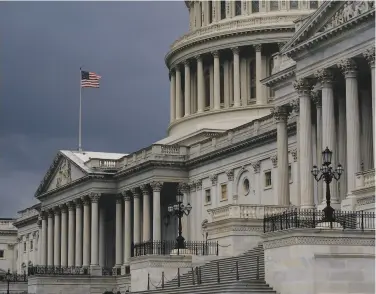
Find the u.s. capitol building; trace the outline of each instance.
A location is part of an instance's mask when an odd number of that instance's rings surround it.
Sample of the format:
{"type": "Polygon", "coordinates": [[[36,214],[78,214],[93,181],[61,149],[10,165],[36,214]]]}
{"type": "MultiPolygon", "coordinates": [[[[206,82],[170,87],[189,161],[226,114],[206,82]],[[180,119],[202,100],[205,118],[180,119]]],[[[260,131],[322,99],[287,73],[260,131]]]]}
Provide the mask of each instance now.
{"type": "MultiPolygon", "coordinates": [[[[58,152],[35,194],[39,204],[20,213],[20,217],[13,222],[12,244],[0,246],[0,268],[29,273],[28,293],[102,293],[107,290],[136,291],[165,287],[177,280],[188,281],[184,293],[199,293],[207,278],[215,293],[225,293],[218,284],[225,288],[230,285],[236,294],[242,280],[254,280],[245,274],[257,253],[257,282],[266,282],[270,293],[375,293],[374,267],[375,139],[375,7],[372,1],[185,1],[189,16],[189,32],[174,42],[164,60],[169,70],[170,92],[170,120],[167,137],[131,154],[62,150],[58,152]],[[331,165],[334,170],[340,163],[344,170],[339,180],[333,178],[330,185],[315,180],[312,171],[314,164],[326,172],[321,153],[327,146],[332,152],[331,165]],[[181,227],[186,243],[185,249],[172,246],[179,232],[178,218],[172,215],[178,208],[176,197],[181,193],[185,210],[181,227]],[[315,214],[325,207],[328,186],[330,190],[330,204],[335,210],[335,225],[329,225],[315,214]],[[225,257],[233,257],[237,272],[221,265],[225,257]],[[214,280],[200,274],[209,261],[212,266],[214,280]],[[242,263],[239,258],[254,248],[248,262],[242,263]],[[277,221],[271,225],[264,219],[275,214],[277,221]],[[303,222],[312,217],[312,226],[303,222]]],[[[176,284],[175,294],[183,289],[176,284]]]]}

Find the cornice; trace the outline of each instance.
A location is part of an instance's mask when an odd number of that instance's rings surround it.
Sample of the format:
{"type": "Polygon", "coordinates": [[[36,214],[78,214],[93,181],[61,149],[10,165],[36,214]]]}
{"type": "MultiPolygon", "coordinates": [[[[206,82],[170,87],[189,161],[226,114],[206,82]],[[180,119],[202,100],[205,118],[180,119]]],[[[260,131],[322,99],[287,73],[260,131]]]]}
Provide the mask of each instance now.
{"type": "Polygon", "coordinates": [[[14,222],[13,225],[14,226],[17,228],[19,228],[27,225],[37,221],[39,216],[37,215],[36,215],[23,219],[14,222]]]}
{"type": "Polygon", "coordinates": [[[280,83],[295,75],[296,67],[296,65],[292,65],[294,66],[289,67],[278,72],[273,74],[267,78],[261,80],[261,84],[262,83],[267,86],[270,87],[274,86],[280,83]]]}
{"type": "Polygon", "coordinates": [[[1,236],[7,235],[5,236],[13,235],[17,235],[17,230],[0,230],[0,236],[3,235],[1,236]]]}

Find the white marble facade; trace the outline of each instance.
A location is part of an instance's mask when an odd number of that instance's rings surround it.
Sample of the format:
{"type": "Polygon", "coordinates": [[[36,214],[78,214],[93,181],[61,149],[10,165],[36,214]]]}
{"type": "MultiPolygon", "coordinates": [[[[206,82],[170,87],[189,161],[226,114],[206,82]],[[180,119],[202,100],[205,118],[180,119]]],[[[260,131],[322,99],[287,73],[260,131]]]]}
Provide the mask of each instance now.
{"type": "Polygon", "coordinates": [[[374,150],[374,104],[375,8],[372,1],[239,1],[186,1],[190,16],[190,31],[174,43],[165,59],[170,72],[170,120],[167,137],[139,151],[129,154],[68,151],[60,150],[34,196],[40,201],[37,217],[28,223],[17,220],[19,247],[26,243],[26,255],[18,253],[17,270],[22,271],[23,262],[41,265],[121,268],[130,264],[132,244],[152,240],[174,240],[178,229],[175,222],[166,223],[167,206],[174,201],[178,189],[184,193],[184,202],[192,205],[191,215],[183,220],[183,236],[189,240],[217,240],[236,249],[220,249],[220,255],[234,255],[244,250],[259,239],[262,216],[293,206],[303,208],[322,208],[325,192],[322,183],[316,183],[311,173],[313,164],[321,165],[321,151],[327,146],[334,151],[334,165],[341,163],[346,170],[340,181],[331,185],[333,208],[347,210],[374,210],[375,197],[374,150]],[[30,238],[33,238],[33,253],[30,249],[30,238]]]}

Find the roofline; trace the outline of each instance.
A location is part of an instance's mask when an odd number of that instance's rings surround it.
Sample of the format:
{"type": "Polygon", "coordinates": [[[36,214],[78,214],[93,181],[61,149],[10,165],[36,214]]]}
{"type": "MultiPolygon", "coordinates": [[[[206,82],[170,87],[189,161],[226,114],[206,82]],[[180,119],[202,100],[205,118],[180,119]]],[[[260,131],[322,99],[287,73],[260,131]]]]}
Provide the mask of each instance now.
{"type": "Polygon", "coordinates": [[[31,209],[35,209],[38,210],[38,208],[41,208],[41,203],[36,203],[38,204],[35,204],[32,206],[19,211],[17,211],[17,213],[21,213],[31,209]]]}

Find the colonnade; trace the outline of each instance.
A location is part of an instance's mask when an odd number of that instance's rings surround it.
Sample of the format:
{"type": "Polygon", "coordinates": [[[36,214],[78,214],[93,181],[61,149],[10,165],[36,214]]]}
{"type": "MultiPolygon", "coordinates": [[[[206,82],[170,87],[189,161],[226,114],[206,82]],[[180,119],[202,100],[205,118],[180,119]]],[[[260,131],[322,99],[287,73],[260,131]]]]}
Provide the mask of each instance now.
{"type": "Polygon", "coordinates": [[[262,55],[262,44],[256,44],[251,47],[242,47],[242,52],[239,47],[231,48],[231,54],[229,54],[230,50],[215,50],[210,53],[198,55],[194,58],[185,60],[183,62],[176,65],[170,70],[170,123],[195,113],[201,113],[208,110],[218,111],[223,108],[237,107],[244,106],[251,104],[250,100],[254,98],[256,104],[261,105],[267,104],[268,96],[267,88],[259,82],[271,71],[270,66],[272,62],[271,57],[262,55]],[[252,53],[248,54],[247,49],[252,53]]]}
{"type": "MultiPolygon", "coordinates": [[[[322,166],[321,153],[327,146],[333,153],[331,165],[335,167],[340,163],[344,166],[346,175],[342,177],[346,188],[339,192],[337,184],[333,181],[330,188],[333,206],[340,204],[340,197],[352,197],[352,192],[355,188],[355,174],[363,169],[373,168],[373,160],[375,155],[372,146],[374,139],[371,122],[375,120],[374,114],[375,96],[375,78],[374,74],[375,66],[375,48],[373,47],[364,52],[363,56],[367,59],[371,69],[371,89],[359,89],[359,69],[357,63],[351,58],[341,60],[335,68],[325,68],[317,71],[313,80],[308,78],[297,80],[294,84],[299,99],[290,104],[275,107],[272,111],[277,124],[278,172],[279,205],[289,205],[288,152],[287,120],[293,105],[299,105],[298,112],[296,108],[298,131],[298,143],[301,208],[311,208],[315,207],[314,194],[314,179],[311,173],[313,165],[313,153],[317,153],[315,165],[322,166]],[[335,70],[339,69],[345,81],[344,92],[337,88],[334,92],[335,70]],[[314,129],[312,125],[312,117],[313,111],[312,107],[316,107],[316,121],[314,129]],[[368,96],[359,97],[357,93],[366,93],[371,92],[371,100],[368,96]],[[321,89],[312,89],[315,83],[319,84],[321,89]],[[365,111],[365,107],[374,111],[365,111]],[[359,109],[359,105],[363,105],[363,109],[359,109]],[[317,146],[315,151],[312,146],[317,146]]],[[[317,193],[319,202],[322,202],[325,194],[325,186],[318,185],[317,193]]]]}

